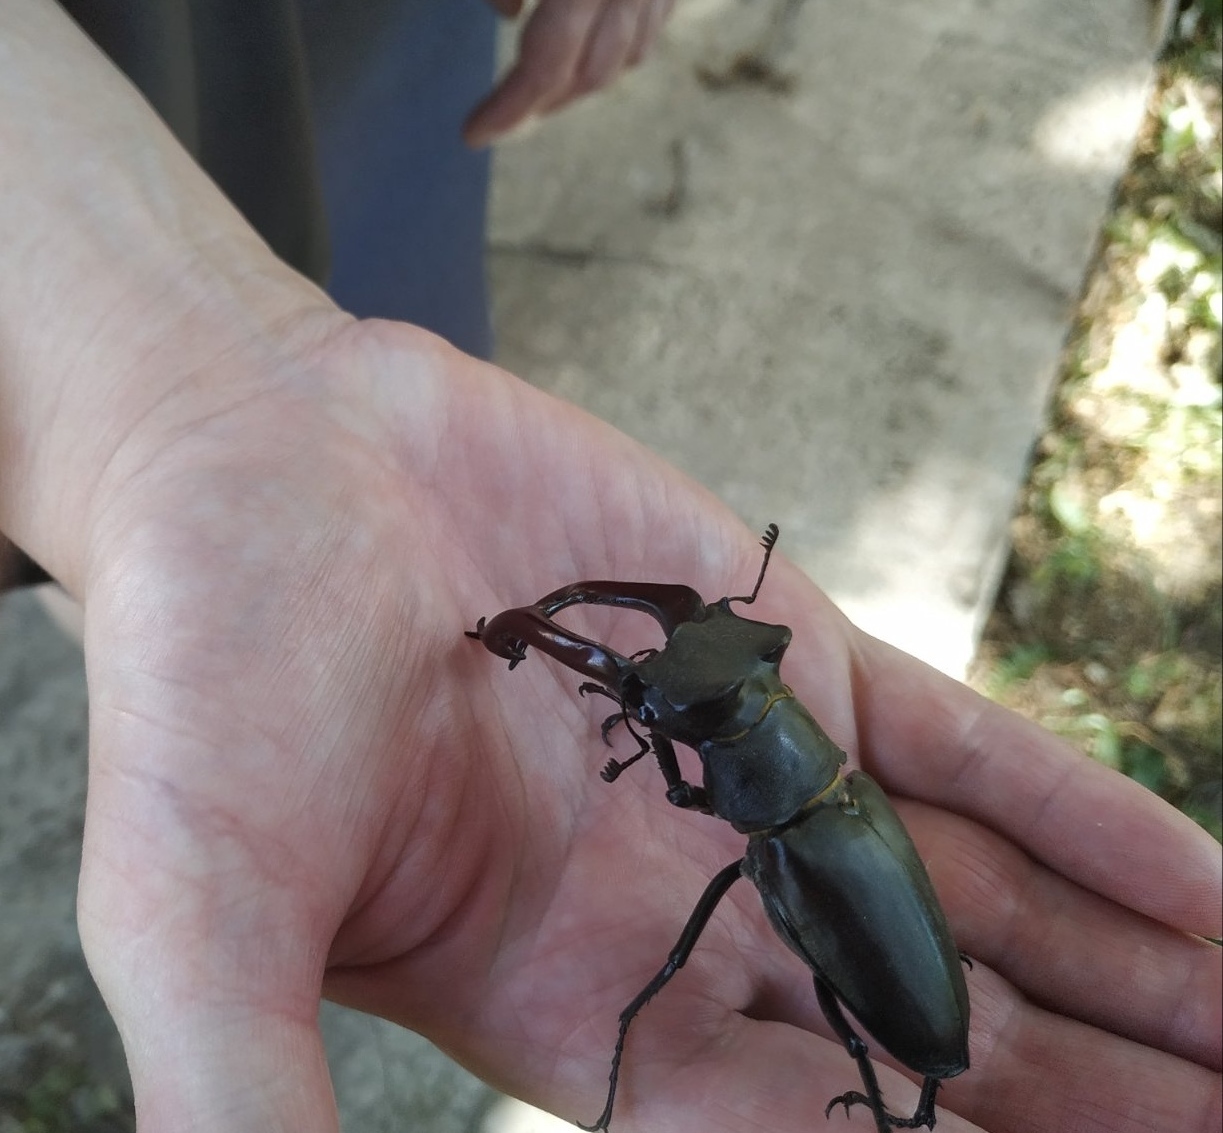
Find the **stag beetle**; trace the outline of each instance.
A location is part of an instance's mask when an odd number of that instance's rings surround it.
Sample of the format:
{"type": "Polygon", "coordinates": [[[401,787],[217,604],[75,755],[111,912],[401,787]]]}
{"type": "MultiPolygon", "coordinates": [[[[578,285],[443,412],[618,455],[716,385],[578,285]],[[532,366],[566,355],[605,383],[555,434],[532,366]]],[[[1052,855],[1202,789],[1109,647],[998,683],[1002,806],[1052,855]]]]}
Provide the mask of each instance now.
{"type": "Polygon", "coordinates": [[[759,593],[779,531],[771,523],[763,538],[764,558],[752,592],[708,604],[686,585],[603,581],[578,582],[550,593],[532,605],[508,610],[466,632],[515,667],[532,645],[589,679],[578,690],[609,696],[619,707],[602,725],[603,740],[622,721],[640,746],[625,760],[610,759],[600,774],[607,783],[652,752],[665,779],[669,803],[724,819],[749,839],[745,856],[721,870],[705,889],[664,966],[621,1013],[604,1109],[588,1131],[609,1130],[627,1032],[634,1018],[684,964],[723,896],[741,875],[755,883],[774,929],[812,971],[818,1002],[833,1031],[856,1062],[865,1092],[850,1091],[832,1099],[824,1110],[866,1104],[878,1129],[935,1127],[935,1096],[940,1082],[968,1069],[969,1001],[961,960],[923,864],[905,828],[881,789],[862,771],[841,772],[846,757],[780,679],[779,664],[791,640],[790,628],[741,618],[729,604],[751,605],[759,593]],[[552,615],[577,603],[634,609],[653,616],[665,632],[665,645],[627,657],[558,626],[552,615]],[[896,1060],[924,1077],[914,1116],[902,1119],[887,1112],[866,1044],[844,1017],[841,1003],[896,1060]],[[681,774],[674,743],[695,748],[703,765],[703,785],[690,784],[681,774]]]}

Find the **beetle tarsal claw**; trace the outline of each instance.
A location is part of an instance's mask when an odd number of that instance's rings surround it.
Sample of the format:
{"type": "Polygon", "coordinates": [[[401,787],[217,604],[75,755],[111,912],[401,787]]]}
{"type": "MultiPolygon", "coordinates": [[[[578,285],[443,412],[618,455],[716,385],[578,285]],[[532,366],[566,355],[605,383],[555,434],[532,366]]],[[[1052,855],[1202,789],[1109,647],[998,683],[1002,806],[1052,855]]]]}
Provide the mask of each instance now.
{"type": "Polygon", "coordinates": [[[627,727],[627,715],[622,712],[613,714],[604,720],[601,726],[601,734],[602,740],[606,746],[613,746],[610,737],[610,733],[615,726],[624,721],[627,727]]]}
{"type": "Polygon", "coordinates": [[[521,640],[516,640],[508,643],[509,670],[512,671],[515,667],[526,659],[526,652],[527,648],[526,643],[521,640]]]}
{"type": "Polygon", "coordinates": [[[825,1117],[828,1118],[835,1107],[839,1105],[843,1106],[848,1117],[853,1104],[870,1104],[867,1097],[856,1091],[851,1091],[831,1099],[825,1108],[825,1117]]]}
{"type": "Polygon", "coordinates": [[[849,1091],[832,1099],[825,1108],[825,1115],[827,1119],[835,1107],[839,1105],[843,1106],[848,1117],[853,1105],[868,1105],[876,1114],[877,1120],[881,1119],[890,1127],[907,1129],[925,1127],[934,1128],[934,1115],[932,1111],[928,1114],[924,1114],[921,1105],[912,1118],[899,1118],[883,1110],[880,1098],[880,1109],[876,1110],[875,1104],[870,1097],[858,1091],[849,1091]]]}

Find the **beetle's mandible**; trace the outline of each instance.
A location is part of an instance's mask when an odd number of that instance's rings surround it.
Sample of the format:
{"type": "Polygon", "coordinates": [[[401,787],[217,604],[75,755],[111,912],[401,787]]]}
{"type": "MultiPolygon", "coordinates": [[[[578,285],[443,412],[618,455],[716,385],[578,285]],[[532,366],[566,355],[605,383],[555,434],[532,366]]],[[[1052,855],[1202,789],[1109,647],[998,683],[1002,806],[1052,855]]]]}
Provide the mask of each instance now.
{"type": "Polygon", "coordinates": [[[626,1037],[634,1017],[684,964],[721,899],[740,875],[752,879],[775,931],[812,970],[818,1001],[833,1030],[857,1064],[864,1088],[835,1097],[826,1107],[868,1105],[878,1130],[935,1126],[935,1097],[939,1083],[968,1069],[969,1000],[959,954],[919,854],[882,789],[862,771],[841,772],[846,757],[781,680],[779,665],[791,638],[790,628],[739,617],[730,603],[752,604],[758,595],[779,530],[771,523],[762,539],[764,558],[752,593],[707,604],[693,588],[678,584],[590,581],[564,586],[528,606],[509,609],[467,632],[515,668],[531,645],[588,678],[578,690],[610,696],[619,707],[603,724],[603,736],[622,721],[640,745],[631,758],[608,761],[601,775],[609,783],[648,753],[657,759],[671,804],[725,819],[748,838],[746,854],[717,873],[697,903],[666,963],[621,1014],[604,1110],[585,1130],[609,1129],[626,1037]],[[664,647],[627,657],[558,626],[553,615],[575,603],[613,606],[645,612],[662,626],[664,647]],[[886,1110],[866,1044],[845,1018],[842,1003],[888,1052],[924,1079],[913,1116],[897,1117],[886,1110]],[[674,743],[695,748],[703,768],[703,784],[689,783],[681,774],[674,743]]]}

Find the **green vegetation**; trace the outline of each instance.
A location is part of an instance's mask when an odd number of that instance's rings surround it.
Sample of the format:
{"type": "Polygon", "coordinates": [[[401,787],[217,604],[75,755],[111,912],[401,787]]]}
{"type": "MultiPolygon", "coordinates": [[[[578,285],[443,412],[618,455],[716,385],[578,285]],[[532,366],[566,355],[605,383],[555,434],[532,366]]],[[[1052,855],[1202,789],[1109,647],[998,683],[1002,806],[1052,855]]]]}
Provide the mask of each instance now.
{"type": "Polygon", "coordinates": [[[998,605],[988,625],[972,680],[987,694],[1029,715],[1167,798],[1223,839],[1223,586],[1223,435],[1220,338],[1223,252],[1223,155],[1220,150],[1220,66],[1223,53],[1223,0],[1199,0],[1180,18],[1178,35],[1164,56],[1142,136],[1122,183],[1066,347],[1047,432],[1038,446],[1012,529],[1013,552],[998,605]]]}
{"type": "Polygon", "coordinates": [[[0,1133],[81,1133],[86,1129],[94,1133],[120,1133],[131,1130],[130,1116],[125,1116],[124,1107],[115,1091],[111,1087],[92,1081],[82,1065],[72,1062],[54,1064],[45,1070],[25,1095],[14,1116],[0,1116],[0,1133]]]}

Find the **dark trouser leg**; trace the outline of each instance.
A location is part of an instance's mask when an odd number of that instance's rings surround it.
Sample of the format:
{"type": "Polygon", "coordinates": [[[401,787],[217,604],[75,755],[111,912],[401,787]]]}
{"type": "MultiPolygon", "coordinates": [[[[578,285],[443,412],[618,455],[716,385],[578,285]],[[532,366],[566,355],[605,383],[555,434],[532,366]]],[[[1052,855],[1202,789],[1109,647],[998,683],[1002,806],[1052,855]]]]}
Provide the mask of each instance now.
{"type": "Polygon", "coordinates": [[[331,0],[298,0],[309,69],[319,165],[332,246],[332,267],[328,290],[338,303],[353,314],[405,320],[439,333],[467,352],[485,358],[492,352],[484,259],[489,153],[469,151],[459,136],[463,118],[493,83],[496,16],[485,0],[365,0],[359,5],[331,0]]]}

